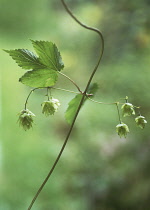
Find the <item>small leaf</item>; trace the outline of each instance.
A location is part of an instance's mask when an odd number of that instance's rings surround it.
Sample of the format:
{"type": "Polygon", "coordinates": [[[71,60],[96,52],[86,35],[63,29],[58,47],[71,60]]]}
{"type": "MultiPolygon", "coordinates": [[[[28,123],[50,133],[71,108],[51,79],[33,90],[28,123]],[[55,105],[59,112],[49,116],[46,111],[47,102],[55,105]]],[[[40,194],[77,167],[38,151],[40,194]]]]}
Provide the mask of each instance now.
{"type": "Polygon", "coordinates": [[[81,100],[82,96],[83,95],[79,94],[74,97],[76,98],[74,98],[70,101],[68,105],[69,105],[66,111],[65,116],[66,120],[70,125],[72,122],[76,112],[81,100]]]}
{"type": "Polygon", "coordinates": [[[40,61],[50,69],[57,71],[61,71],[59,70],[63,69],[64,65],[62,61],[62,59],[60,53],[57,48],[56,45],[51,42],[45,41],[35,41],[31,40],[34,48],[35,50],[39,56],[40,61]]]}
{"type": "MultiPolygon", "coordinates": [[[[70,125],[72,122],[74,117],[80,103],[82,96],[82,94],[79,94],[74,97],[76,98],[74,98],[70,101],[68,105],[69,105],[66,111],[65,116],[66,120],[70,125]]],[[[96,92],[98,90],[98,86],[97,83],[94,83],[90,85],[87,92],[89,94],[93,94],[93,95],[89,97],[93,97],[93,96],[96,92]]],[[[87,96],[84,100],[84,103],[87,99],[87,96]]]]}
{"type": "Polygon", "coordinates": [[[97,83],[92,83],[89,87],[87,93],[89,94],[93,94],[92,98],[94,96],[98,89],[99,88],[97,83]]]}
{"type": "Polygon", "coordinates": [[[19,66],[23,68],[24,69],[30,70],[31,69],[41,69],[45,67],[45,65],[40,62],[38,57],[32,52],[26,49],[16,49],[14,50],[3,50],[6,52],[15,60],[18,65],[19,66]]]}
{"type": "Polygon", "coordinates": [[[18,80],[22,83],[28,86],[33,87],[46,87],[55,85],[56,82],[58,77],[57,72],[53,70],[45,69],[39,69],[37,70],[28,71],[18,80]]]}

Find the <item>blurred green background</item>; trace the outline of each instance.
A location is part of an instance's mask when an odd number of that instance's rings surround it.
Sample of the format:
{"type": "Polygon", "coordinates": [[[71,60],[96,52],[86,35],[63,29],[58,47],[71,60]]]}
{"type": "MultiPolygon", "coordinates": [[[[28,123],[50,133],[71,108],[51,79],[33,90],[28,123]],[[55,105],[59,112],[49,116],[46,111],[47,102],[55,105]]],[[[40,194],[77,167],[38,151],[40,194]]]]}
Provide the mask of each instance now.
{"type": "MultiPolygon", "coordinates": [[[[54,173],[35,203],[32,210],[146,210],[150,209],[150,144],[149,125],[148,123],[143,131],[137,128],[134,122],[134,116],[122,120],[129,125],[130,131],[127,139],[120,139],[115,130],[118,123],[117,111],[115,105],[99,105],[88,101],[82,109],[74,128],[70,140],[54,173]]],[[[0,210],[23,210],[27,208],[53,163],[62,145],[69,128],[63,116],[69,101],[75,94],[53,90],[53,96],[61,101],[61,107],[56,115],[46,119],[41,113],[41,103],[46,99],[44,90],[35,91],[29,101],[28,108],[36,114],[34,129],[25,132],[17,124],[18,112],[24,108],[24,103],[30,89],[18,82],[18,78],[25,72],[20,68],[16,64],[5,52],[0,50],[0,78],[1,82],[0,93],[0,196],[0,210]]],[[[125,101],[121,99],[128,95],[130,103],[142,107],[141,112],[149,122],[150,112],[150,75],[149,71],[150,61],[150,0],[138,0],[134,1],[126,0],[67,0],[69,5],[80,20],[101,30],[105,40],[105,53],[100,67],[93,81],[99,83],[99,90],[94,99],[105,102],[125,101]]],[[[1,49],[8,49],[23,48],[33,50],[29,39],[38,40],[47,40],[56,43],[61,53],[65,66],[64,72],[76,81],[79,86],[83,89],[99,55],[99,39],[97,35],[78,26],[67,14],[61,4],[60,0],[28,0],[24,1],[16,0],[0,0],[0,43],[1,49]]],[[[56,87],[77,90],[65,78],[61,78],[56,87]]]]}

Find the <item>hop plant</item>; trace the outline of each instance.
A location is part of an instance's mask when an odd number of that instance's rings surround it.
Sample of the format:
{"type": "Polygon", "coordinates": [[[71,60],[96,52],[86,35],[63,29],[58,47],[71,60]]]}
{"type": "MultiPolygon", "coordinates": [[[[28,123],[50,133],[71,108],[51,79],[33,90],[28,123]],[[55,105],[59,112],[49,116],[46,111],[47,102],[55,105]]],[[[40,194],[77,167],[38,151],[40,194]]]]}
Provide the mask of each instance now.
{"type": "Polygon", "coordinates": [[[123,112],[123,117],[134,115],[135,115],[134,106],[130,103],[126,103],[124,104],[123,104],[121,108],[123,112]]]}
{"type": "Polygon", "coordinates": [[[32,112],[27,109],[22,110],[19,114],[19,118],[18,121],[20,126],[22,126],[25,131],[30,129],[32,127],[33,121],[33,117],[35,116],[32,112]]]}
{"type": "Polygon", "coordinates": [[[121,138],[123,135],[126,139],[127,133],[129,133],[129,129],[127,125],[123,123],[120,123],[122,124],[118,124],[116,127],[116,130],[118,134],[121,138]]]}
{"type": "Polygon", "coordinates": [[[141,127],[139,128],[144,129],[145,125],[147,122],[145,119],[145,117],[140,115],[141,116],[136,117],[135,120],[136,123],[138,127],[141,127]]]}
{"type": "Polygon", "coordinates": [[[58,107],[60,106],[60,103],[58,99],[51,98],[50,100],[46,101],[45,100],[42,104],[42,113],[46,115],[45,116],[53,115],[54,113],[58,111],[58,107]]]}

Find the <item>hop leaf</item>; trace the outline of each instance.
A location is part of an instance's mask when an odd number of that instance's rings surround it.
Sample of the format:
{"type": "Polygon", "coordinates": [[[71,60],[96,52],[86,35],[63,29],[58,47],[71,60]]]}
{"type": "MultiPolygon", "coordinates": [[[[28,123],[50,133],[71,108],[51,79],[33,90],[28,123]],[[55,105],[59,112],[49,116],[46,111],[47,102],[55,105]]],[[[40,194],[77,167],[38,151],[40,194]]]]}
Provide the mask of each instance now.
{"type": "Polygon", "coordinates": [[[120,139],[123,135],[126,139],[127,133],[129,133],[129,129],[127,125],[123,123],[120,123],[122,124],[118,124],[116,127],[116,130],[118,134],[120,137],[120,139]]]}
{"type": "Polygon", "coordinates": [[[34,48],[37,53],[37,55],[36,55],[32,52],[26,49],[5,50],[4,51],[8,53],[16,62],[19,66],[26,70],[30,70],[25,73],[19,80],[19,81],[28,86],[33,87],[46,87],[55,85],[56,82],[58,77],[57,72],[61,71],[64,67],[60,53],[57,47],[54,43],[46,41],[35,41],[31,40],[34,48]]]}
{"type": "Polygon", "coordinates": [[[130,103],[126,103],[124,104],[123,104],[121,108],[123,112],[123,117],[130,116],[133,114],[134,115],[135,115],[134,106],[130,103]]]}
{"type": "Polygon", "coordinates": [[[30,129],[32,127],[33,121],[33,117],[35,116],[32,112],[27,109],[24,109],[26,110],[22,110],[19,114],[19,118],[18,121],[20,126],[22,126],[25,131],[30,129]]]}
{"type": "Polygon", "coordinates": [[[135,121],[137,125],[138,126],[142,129],[144,129],[145,125],[147,122],[148,121],[146,121],[144,116],[139,116],[135,118],[135,121]]]}
{"type": "Polygon", "coordinates": [[[42,104],[42,113],[45,114],[46,117],[50,115],[52,115],[56,112],[58,111],[58,107],[60,106],[60,103],[58,99],[51,98],[50,100],[46,101],[45,100],[42,104]]]}
{"type": "Polygon", "coordinates": [[[3,50],[6,52],[11,56],[13,60],[15,60],[18,65],[19,66],[23,68],[24,69],[28,69],[26,70],[33,69],[42,69],[47,67],[42,63],[40,61],[38,57],[32,52],[26,49],[16,49],[14,50],[3,50]]]}

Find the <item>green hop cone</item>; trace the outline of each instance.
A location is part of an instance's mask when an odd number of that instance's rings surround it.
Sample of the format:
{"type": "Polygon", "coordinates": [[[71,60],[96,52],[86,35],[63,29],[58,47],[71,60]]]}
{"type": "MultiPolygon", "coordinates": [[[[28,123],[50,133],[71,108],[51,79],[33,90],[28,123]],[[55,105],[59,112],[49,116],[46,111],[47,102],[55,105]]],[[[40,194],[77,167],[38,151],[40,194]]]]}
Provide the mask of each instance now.
{"type": "Polygon", "coordinates": [[[19,114],[19,118],[18,121],[20,126],[22,126],[25,131],[30,129],[32,127],[33,121],[33,117],[35,116],[32,112],[27,109],[22,110],[19,114]]]}
{"type": "Polygon", "coordinates": [[[121,138],[123,135],[126,139],[127,133],[129,133],[129,129],[127,125],[123,123],[120,123],[122,124],[118,124],[116,127],[116,130],[118,134],[121,138]]]}
{"type": "Polygon", "coordinates": [[[126,103],[124,104],[123,104],[121,108],[123,112],[123,117],[134,115],[135,115],[134,106],[130,103],[126,103]]]}
{"type": "Polygon", "coordinates": [[[139,116],[135,118],[135,121],[138,127],[141,127],[139,128],[144,129],[145,125],[147,122],[148,121],[146,121],[144,116],[139,116]]]}
{"type": "Polygon", "coordinates": [[[45,100],[42,104],[42,113],[45,114],[46,117],[50,115],[52,115],[56,112],[58,111],[58,107],[60,106],[60,103],[58,99],[51,98],[50,100],[46,101],[45,100]]]}

